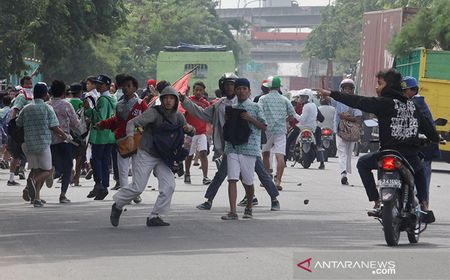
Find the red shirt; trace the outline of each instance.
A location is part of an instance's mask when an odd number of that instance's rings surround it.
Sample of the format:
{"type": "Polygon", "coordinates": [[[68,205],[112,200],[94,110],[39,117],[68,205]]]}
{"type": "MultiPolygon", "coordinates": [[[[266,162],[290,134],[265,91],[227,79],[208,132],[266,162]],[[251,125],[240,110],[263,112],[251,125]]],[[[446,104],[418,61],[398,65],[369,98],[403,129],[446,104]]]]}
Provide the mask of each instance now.
{"type": "MultiPolygon", "coordinates": [[[[207,122],[204,121],[193,116],[186,112],[186,120],[188,124],[192,125],[195,129],[196,130],[195,134],[198,135],[205,134],[207,130],[207,122]]],[[[194,96],[190,96],[187,98],[189,98],[197,105],[203,108],[209,107],[210,103],[204,98],[203,97],[199,100],[194,96]]]]}
{"type": "Polygon", "coordinates": [[[106,129],[112,130],[117,140],[126,136],[126,126],[128,121],[143,113],[143,112],[149,108],[146,102],[142,100],[137,101],[127,116],[129,117],[125,120],[120,119],[116,114],[109,118],[98,123],[97,122],[97,126],[106,129]]]}
{"type": "MultiPolygon", "coordinates": [[[[295,112],[299,115],[303,114],[302,113],[303,105],[305,104],[300,103],[296,103],[296,105],[294,107],[295,112]]],[[[296,119],[293,119],[289,121],[289,123],[291,127],[295,127],[298,122],[296,119]]]]}

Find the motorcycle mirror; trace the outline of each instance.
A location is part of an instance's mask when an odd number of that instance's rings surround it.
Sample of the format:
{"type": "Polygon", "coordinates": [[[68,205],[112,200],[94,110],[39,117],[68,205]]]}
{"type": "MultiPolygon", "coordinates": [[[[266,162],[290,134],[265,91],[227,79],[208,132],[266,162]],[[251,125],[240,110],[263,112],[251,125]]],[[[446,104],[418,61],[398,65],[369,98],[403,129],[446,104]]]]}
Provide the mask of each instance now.
{"type": "Polygon", "coordinates": [[[439,118],[435,120],[435,125],[438,126],[445,126],[447,123],[448,122],[447,119],[441,118],[439,118]]]}
{"type": "Polygon", "coordinates": [[[365,126],[370,127],[377,127],[378,125],[378,121],[375,119],[366,119],[368,120],[364,120],[364,122],[365,126]]]}

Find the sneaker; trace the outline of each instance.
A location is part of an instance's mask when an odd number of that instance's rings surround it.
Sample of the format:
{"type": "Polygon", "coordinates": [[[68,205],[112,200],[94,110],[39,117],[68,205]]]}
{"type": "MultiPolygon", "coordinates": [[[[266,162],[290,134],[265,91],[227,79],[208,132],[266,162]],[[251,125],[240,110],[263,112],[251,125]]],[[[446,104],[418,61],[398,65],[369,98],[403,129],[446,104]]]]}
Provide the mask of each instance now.
{"type": "Polygon", "coordinates": [[[280,204],[278,200],[276,199],[274,200],[272,200],[271,203],[271,211],[280,211],[280,204]]]}
{"type": "Polygon", "coordinates": [[[209,185],[211,183],[211,179],[207,178],[209,177],[204,177],[203,180],[203,185],[209,185]]]}
{"type": "Polygon", "coordinates": [[[186,174],[184,176],[184,183],[190,184],[191,182],[190,175],[186,174]]]}
{"type": "Polygon", "coordinates": [[[88,180],[92,179],[93,172],[92,168],[91,170],[90,168],[86,174],[85,179],[88,180]]]}
{"type": "Polygon", "coordinates": [[[33,205],[34,207],[38,207],[39,208],[44,206],[44,205],[41,200],[34,200],[33,205]]]}
{"type": "Polygon", "coordinates": [[[156,217],[152,217],[154,218],[147,217],[146,225],[149,227],[164,226],[169,226],[170,224],[166,222],[165,222],[161,219],[162,218],[158,216],[156,217]]]}
{"type": "Polygon", "coordinates": [[[237,220],[239,219],[237,214],[232,212],[228,212],[228,213],[220,218],[223,220],[237,220]]]}
{"type": "Polygon", "coordinates": [[[212,203],[208,201],[205,201],[205,202],[196,206],[197,209],[202,210],[210,210],[212,206],[212,203]]]}
{"type": "Polygon", "coordinates": [[[183,164],[179,164],[178,169],[176,173],[177,173],[178,177],[183,177],[181,176],[185,175],[184,167],[183,164]]]}
{"type": "Polygon", "coordinates": [[[96,197],[98,193],[102,190],[102,186],[101,185],[96,183],[94,186],[93,190],[91,190],[89,194],[88,193],[87,198],[92,198],[96,197]]]}
{"type": "Polygon", "coordinates": [[[115,185],[112,189],[111,187],[111,190],[118,190],[122,187],[120,187],[120,183],[117,181],[116,181],[115,185]]]}
{"type": "Polygon", "coordinates": [[[194,161],[193,166],[199,166],[201,165],[197,162],[195,162],[194,161]]]}
{"type": "Polygon", "coordinates": [[[344,185],[349,185],[348,180],[346,176],[343,176],[341,179],[341,184],[344,185]]]}
{"type": "Polygon", "coordinates": [[[8,179],[7,184],[7,186],[16,186],[21,184],[15,181],[9,181],[8,179]]]}
{"type": "Polygon", "coordinates": [[[23,190],[22,197],[24,200],[28,202],[29,201],[31,201],[29,194],[29,192],[27,188],[24,188],[23,190]]]}
{"type": "Polygon", "coordinates": [[[324,163],[321,163],[319,167],[317,168],[321,170],[325,169],[325,167],[324,163]]]}
{"type": "Polygon", "coordinates": [[[50,173],[47,178],[45,182],[46,186],[49,188],[51,188],[53,185],[54,177],[55,169],[53,166],[52,169],[51,168],[50,173]]]}
{"type": "MultiPolygon", "coordinates": [[[[238,204],[238,206],[245,206],[243,207],[247,206],[247,199],[245,196],[238,204]]],[[[252,205],[255,206],[257,206],[259,203],[256,197],[254,196],[252,201],[252,205]]]]}
{"type": "Polygon", "coordinates": [[[121,210],[117,208],[115,203],[114,203],[111,208],[110,221],[113,226],[116,227],[119,225],[119,220],[123,210],[121,210]]]}
{"type": "Polygon", "coordinates": [[[30,198],[31,201],[34,201],[36,196],[36,193],[35,182],[33,178],[28,178],[27,180],[27,184],[26,189],[28,190],[28,194],[30,198]]]}
{"type": "Polygon", "coordinates": [[[20,180],[22,180],[26,179],[24,171],[19,171],[18,174],[20,180]]]}
{"type": "Polygon", "coordinates": [[[136,204],[138,204],[142,202],[142,197],[141,199],[140,195],[139,195],[133,199],[133,202],[136,204]]]}
{"type": "Polygon", "coordinates": [[[62,198],[60,195],[59,199],[59,203],[64,204],[70,203],[71,202],[68,198],[64,196],[62,198]]]}
{"type": "Polygon", "coordinates": [[[252,213],[252,209],[250,208],[245,208],[243,218],[246,219],[251,219],[253,218],[252,213]]]}
{"type": "Polygon", "coordinates": [[[425,210],[426,214],[422,214],[420,217],[420,218],[423,223],[430,224],[435,222],[436,220],[433,211],[429,210],[425,210]]]}
{"type": "Polygon", "coordinates": [[[108,191],[103,189],[102,191],[101,189],[95,197],[94,200],[104,200],[104,199],[108,194],[109,192],[108,191]]]}
{"type": "Polygon", "coordinates": [[[222,159],[223,158],[219,157],[218,158],[214,160],[214,161],[216,165],[216,166],[218,170],[221,164],[222,160],[222,159]]]}

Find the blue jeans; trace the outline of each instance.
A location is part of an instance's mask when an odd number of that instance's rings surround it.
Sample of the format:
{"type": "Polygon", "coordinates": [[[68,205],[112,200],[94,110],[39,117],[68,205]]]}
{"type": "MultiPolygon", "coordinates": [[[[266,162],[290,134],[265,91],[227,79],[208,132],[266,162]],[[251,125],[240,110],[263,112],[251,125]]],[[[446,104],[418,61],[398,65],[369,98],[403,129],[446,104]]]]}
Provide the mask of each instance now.
{"type": "Polygon", "coordinates": [[[106,191],[109,186],[109,177],[110,173],[109,169],[110,165],[112,148],[113,148],[113,144],[92,144],[92,154],[91,163],[93,171],[94,179],[95,183],[101,185],[106,191]]]}
{"type": "Polygon", "coordinates": [[[72,144],[66,143],[55,144],[50,146],[52,155],[52,162],[55,169],[55,174],[62,175],[62,179],[61,192],[66,193],[68,189],[70,182],[72,169],[73,165],[72,154],[72,144]]]}
{"type": "MultiPolygon", "coordinates": [[[[220,187],[227,176],[227,161],[225,157],[224,157],[210,185],[209,185],[205,195],[205,198],[209,200],[209,201],[213,201],[220,187]]],[[[257,174],[259,179],[269,195],[274,200],[279,194],[279,193],[272,179],[265,169],[262,160],[258,156],[255,165],[255,171],[257,174]]]]}
{"type": "Polygon", "coordinates": [[[432,166],[432,161],[430,160],[425,160],[423,163],[423,167],[425,179],[426,180],[425,189],[425,195],[424,199],[425,201],[429,201],[429,189],[431,180],[432,166]]]}

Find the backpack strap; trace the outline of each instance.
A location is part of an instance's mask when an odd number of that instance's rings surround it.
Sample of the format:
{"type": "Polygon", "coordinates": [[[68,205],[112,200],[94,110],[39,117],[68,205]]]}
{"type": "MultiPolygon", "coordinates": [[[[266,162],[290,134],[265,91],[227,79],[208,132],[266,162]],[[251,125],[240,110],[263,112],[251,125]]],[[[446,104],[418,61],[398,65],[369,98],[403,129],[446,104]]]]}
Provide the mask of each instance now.
{"type": "Polygon", "coordinates": [[[164,120],[170,124],[174,125],[173,124],[167,117],[166,117],[162,111],[161,106],[159,105],[152,107],[155,108],[158,113],[162,116],[164,120]]]}

